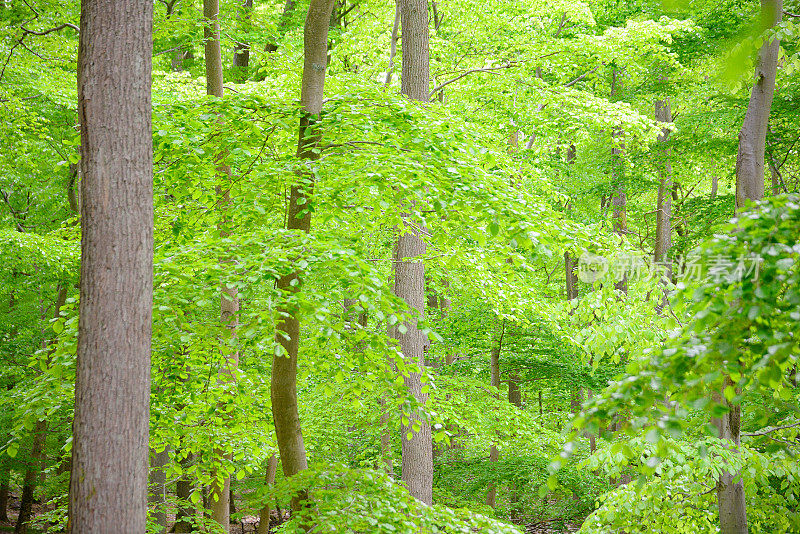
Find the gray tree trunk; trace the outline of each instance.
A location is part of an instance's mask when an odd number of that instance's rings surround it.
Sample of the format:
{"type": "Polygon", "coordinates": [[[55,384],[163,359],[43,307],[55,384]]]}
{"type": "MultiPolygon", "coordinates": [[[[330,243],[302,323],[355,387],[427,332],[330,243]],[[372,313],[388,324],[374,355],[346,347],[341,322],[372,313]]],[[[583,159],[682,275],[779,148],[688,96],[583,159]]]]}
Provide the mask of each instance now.
{"type": "MultiPolygon", "coordinates": [[[[208,95],[220,98],[224,96],[222,57],[221,52],[219,18],[219,0],[203,0],[204,26],[204,57],[208,95]]],[[[215,473],[211,473],[216,477],[210,488],[210,498],[211,518],[219,523],[225,532],[230,532],[230,477],[215,473]]],[[[238,290],[224,281],[221,285],[220,308],[220,319],[230,332],[227,341],[235,340],[239,307],[238,290]]],[[[219,207],[223,214],[219,227],[220,237],[225,238],[230,236],[229,220],[224,213],[230,201],[229,188],[231,168],[221,163],[226,155],[220,153],[217,157],[221,164],[216,169],[218,177],[227,183],[217,186],[217,194],[220,198],[219,207]]],[[[225,347],[224,368],[219,370],[218,379],[222,382],[232,381],[234,372],[238,365],[238,352],[230,347],[225,347]]],[[[229,263],[224,258],[222,263],[229,263]]]]}
{"type": "Polygon", "coordinates": [[[152,0],[84,0],[81,5],[78,77],[78,110],[81,129],[81,224],[82,228],[80,300],[69,509],[69,531],[78,534],[109,532],[142,532],[146,529],[153,267],[153,158],[151,115],[152,0]]]}
{"type": "MultiPolygon", "coordinates": [[[[505,330],[506,320],[502,318],[497,326],[490,356],[490,385],[496,388],[500,388],[500,358],[505,330]]],[[[487,489],[485,504],[494,508],[496,504],[496,484],[490,483],[487,489]]],[[[499,451],[493,443],[490,448],[489,462],[497,462],[499,459],[499,451]]]]}
{"type": "MultiPolygon", "coordinates": [[[[269,534],[270,526],[270,515],[272,507],[270,504],[265,504],[260,511],[259,516],[259,521],[256,534],[269,534]]],[[[268,461],[265,477],[265,483],[268,487],[274,485],[277,471],[277,466],[278,460],[277,455],[273,454],[268,461]]]]}
{"type": "MultiPolygon", "coordinates": [[[[736,168],[736,200],[737,208],[742,206],[747,200],[761,200],[764,196],[765,182],[764,170],[766,137],[770,112],[774,94],[780,43],[778,38],[765,43],[759,52],[755,73],[755,79],[742,128],[740,132],[736,168]]],[[[762,0],[761,5],[762,27],[767,28],[772,27],[782,19],[783,0],[762,0]]]]}
{"type": "MultiPolygon", "coordinates": [[[[411,99],[424,102],[429,100],[430,83],[429,74],[429,33],[427,0],[397,0],[402,28],[402,59],[401,92],[411,99]]],[[[409,424],[402,427],[402,478],[412,495],[425,504],[432,505],[433,464],[432,437],[430,423],[419,414],[410,414],[409,424]],[[414,422],[421,426],[419,432],[413,433],[414,422]],[[408,440],[409,432],[414,435],[408,440]]],[[[399,234],[396,246],[395,277],[395,294],[403,299],[423,318],[425,313],[424,262],[415,259],[425,253],[426,245],[422,239],[419,231],[407,222],[399,234]]],[[[424,349],[427,340],[417,327],[417,320],[410,320],[406,325],[406,333],[396,332],[405,361],[416,362],[423,370],[425,363],[424,349]]],[[[421,404],[426,402],[427,394],[423,394],[420,373],[412,373],[403,380],[407,389],[421,404]]]]}
{"type": "MultiPolygon", "coordinates": [[[[764,168],[766,136],[775,86],[779,48],[779,39],[765,42],[759,53],[752,92],[740,134],[736,168],[736,205],[738,211],[748,200],[755,201],[763,199],[765,184],[764,168]]],[[[717,482],[717,494],[721,534],[744,534],[748,532],[745,495],[742,480],[735,481],[736,474],[724,471],[717,482]]],[[[727,402],[730,411],[719,420],[720,438],[729,440],[734,448],[738,449],[740,441],[741,405],[727,402]]],[[[782,19],[782,0],[761,0],[761,19],[764,28],[772,27],[782,19]]],[[[725,385],[734,385],[728,376],[725,385]]]]}
{"type": "MultiPolygon", "coordinates": [[[[234,50],[233,63],[233,67],[238,67],[244,70],[249,67],[250,53],[250,44],[245,41],[237,43],[234,50]]],[[[248,22],[251,16],[253,8],[253,0],[243,0],[241,9],[238,19],[248,22]]]]}
{"type": "MultiPolygon", "coordinates": [[[[272,410],[280,457],[284,475],[290,477],[307,467],[307,460],[299,416],[296,385],[297,363],[300,339],[300,312],[293,305],[284,305],[277,312],[282,319],[277,325],[276,339],[284,349],[285,354],[273,357],[271,384],[272,410]]],[[[322,136],[315,124],[322,108],[327,60],[327,39],[334,0],[311,0],[306,18],[304,34],[304,66],[301,93],[301,103],[304,113],[300,121],[297,151],[297,157],[307,159],[317,159],[319,154],[315,150],[322,136]]],[[[308,209],[313,191],[313,178],[307,175],[308,183],[291,187],[290,199],[285,228],[310,232],[312,212],[308,209]]],[[[302,284],[299,272],[293,272],[281,277],[277,283],[277,288],[289,296],[300,291],[302,284]]],[[[309,497],[304,491],[292,498],[292,509],[298,512],[309,497]]]]}
{"type": "Polygon", "coordinates": [[[158,527],[157,533],[162,534],[167,533],[167,513],[166,506],[167,500],[166,473],[165,469],[169,462],[169,449],[167,448],[160,452],[151,451],[150,459],[149,494],[149,506],[155,510],[153,516],[158,527]]]}
{"type": "MultiPolygon", "coordinates": [[[[624,149],[624,144],[622,140],[624,133],[620,127],[614,127],[612,134],[611,162],[612,184],[613,191],[611,201],[613,211],[612,216],[614,232],[623,237],[627,233],[627,191],[623,157],[624,149]]],[[[622,98],[624,70],[615,65],[612,72],[611,93],[611,101],[617,101],[622,98]]],[[[627,294],[627,275],[623,273],[623,278],[615,283],[615,288],[627,294]]]]}

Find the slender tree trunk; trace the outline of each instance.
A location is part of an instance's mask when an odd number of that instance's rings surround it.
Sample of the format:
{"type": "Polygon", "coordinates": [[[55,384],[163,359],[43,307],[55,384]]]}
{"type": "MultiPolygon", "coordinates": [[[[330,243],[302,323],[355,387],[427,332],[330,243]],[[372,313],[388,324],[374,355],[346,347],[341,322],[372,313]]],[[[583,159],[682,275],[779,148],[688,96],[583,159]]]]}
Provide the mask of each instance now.
{"type": "Polygon", "coordinates": [[[193,484],[189,476],[186,471],[194,462],[194,455],[190,455],[180,461],[184,474],[176,483],[176,496],[179,501],[178,509],[176,513],[176,522],[171,532],[178,533],[189,533],[193,531],[193,521],[196,514],[196,509],[191,503],[190,498],[193,491],[193,484]]]}
{"type": "MultiPolygon", "coordinates": [[[[429,33],[427,0],[397,0],[402,28],[402,63],[401,90],[403,94],[414,100],[425,102],[429,100],[430,83],[429,74],[429,33]]],[[[409,414],[409,424],[402,427],[402,479],[406,484],[412,496],[426,504],[432,504],[433,463],[432,437],[430,423],[419,414],[409,414]],[[421,429],[417,432],[413,432],[414,423],[421,429]]],[[[424,272],[424,262],[415,259],[425,253],[426,246],[417,228],[405,229],[400,232],[396,246],[395,277],[396,295],[404,299],[408,305],[423,318],[425,313],[424,272]]],[[[405,324],[407,332],[403,333],[398,330],[397,335],[405,360],[410,363],[415,363],[424,369],[425,359],[424,355],[425,337],[417,327],[417,320],[413,319],[405,324]]],[[[427,401],[427,394],[422,392],[421,374],[412,373],[404,378],[406,388],[422,405],[427,401]]],[[[413,226],[404,220],[406,227],[413,226]]]]}
{"type": "MultiPolygon", "coordinates": [[[[246,70],[249,66],[250,54],[250,45],[247,41],[238,42],[235,46],[233,60],[233,67],[241,68],[242,72],[240,77],[246,79],[246,70]]],[[[253,8],[253,0],[243,0],[241,9],[238,18],[245,23],[245,25],[249,24],[253,8]]]]}
{"type": "Polygon", "coordinates": [[[293,15],[296,5],[296,0],[286,0],[283,11],[277,26],[278,33],[277,38],[275,43],[267,43],[265,47],[265,52],[274,52],[278,50],[278,46],[277,42],[286,33],[288,24],[293,15]]]}
{"type": "MultiPolygon", "coordinates": [[[[296,385],[297,363],[300,339],[300,311],[290,303],[279,307],[278,315],[281,319],[277,326],[276,338],[283,348],[284,354],[273,358],[271,385],[271,393],[273,416],[280,457],[284,475],[290,477],[307,468],[307,461],[299,417],[296,385]]],[[[327,60],[327,41],[330,19],[334,0],[311,0],[305,24],[304,39],[305,55],[301,94],[301,103],[304,113],[300,121],[297,152],[299,159],[318,159],[317,145],[322,137],[316,122],[322,108],[327,60]]],[[[294,185],[291,190],[285,228],[308,233],[311,227],[311,215],[310,204],[313,192],[313,177],[306,175],[302,184],[294,185]]],[[[281,276],[276,285],[288,298],[299,292],[302,286],[300,271],[281,276]]],[[[304,491],[291,500],[293,511],[299,511],[308,497],[304,491]]]]}
{"type": "MultiPolygon", "coordinates": [[[[204,53],[207,88],[207,95],[223,98],[224,93],[219,21],[219,0],[204,0],[203,6],[205,23],[204,28],[204,53]]],[[[230,477],[219,473],[211,473],[215,478],[211,485],[209,498],[211,510],[211,518],[219,523],[225,532],[230,532],[230,477]]],[[[221,285],[220,315],[221,321],[228,331],[224,344],[235,342],[239,307],[238,290],[223,281],[221,285]]],[[[221,153],[216,156],[219,163],[216,172],[222,183],[216,188],[222,215],[219,230],[221,239],[230,236],[230,222],[225,212],[230,202],[230,167],[224,164],[225,154],[221,153]]],[[[224,346],[224,368],[219,371],[218,380],[223,383],[233,381],[239,358],[238,351],[231,346],[224,346]]],[[[230,264],[230,260],[222,259],[221,262],[230,264]]]]}
{"type": "Polygon", "coordinates": [[[151,451],[149,503],[150,507],[154,509],[153,517],[156,523],[159,527],[157,531],[159,534],[163,534],[167,532],[167,512],[166,508],[167,500],[166,475],[165,469],[169,462],[169,449],[165,447],[163,451],[159,452],[151,451]]]}
{"type": "MultiPolygon", "coordinates": [[[[654,247],[654,263],[657,269],[660,269],[660,275],[665,283],[672,278],[672,266],[669,254],[672,244],[672,179],[671,150],[668,146],[659,151],[662,159],[659,163],[659,172],[660,176],[656,212],[656,233],[654,247]]],[[[657,100],[655,104],[655,119],[664,123],[672,123],[671,103],[668,98],[664,100],[657,100]]],[[[662,301],[655,307],[659,314],[668,305],[667,290],[665,286],[662,301]]],[[[670,131],[667,129],[663,129],[658,139],[661,144],[667,143],[670,131]]],[[[662,81],[667,80],[664,75],[662,81]]]]}
{"type": "MultiPolygon", "coordinates": [[[[778,38],[765,43],[759,52],[755,73],[755,80],[747,110],[739,136],[739,141],[736,168],[736,204],[739,208],[748,200],[761,200],[764,196],[765,179],[764,170],[766,137],[770,112],[774,94],[780,43],[778,38]]],[[[782,19],[783,0],[761,0],[761,21],[764,29],[774,26],[782,19]]]]}
{"type": "MultiPolygon", "coordinates": [[[[623,157],[624,149],[624,133],[620,127],[614,127],[612,134],[611,163],[612,185],[613,193],[611,198],[613,227],[614,231],[620,236],[627,235],[627,201],[626,182],[623,157]]],[[[611,93],[611,101],[618,101],[622,98],[624,70],[615,65],[612,72],[611,93]]],[[[623,273],[622,279],[615,283],[615,288],[627,294],[627,275],[623,273]]]]}
{"type": "Polygon", "coordinates": [[[78,77],[78,109],[81,128],[81,222],[82,230],[80,300],[69,513],[69,531],[73,533],[146,531],[153,264],[153,208],[151,98],[152,19],[154,3],[150,0],[85,0],[81,5],[78,77]]]}
{"type": "MultiPolygon", "coordinates": [[[[259,516],[259,523],[255,534],[269,534],[270,526],[270,515],[272,507],[270,504],[265,504],[260,511],[259,516]]],[[[268,461],[265,477],[265,483],[268,487],[274,485],[276,476],[278,459],[276,454],[273,454],[268,461]]]]}
{"type": "Polygon", "coordinates": [[[1,459],[2,467],[0,467],[0,521],[5,522],[9,522],[9,518],[7,514],[8,505],[10,474],[10,467],[8,459],[1,459]]]}
{"type": "Polygon", "coordinates": [[[399,38],[400,12],[400,3],[396,2],[395,6],[396,8],[390,44],[390,52],[387,72],[384,85],[388,87],[390,84],[392,79],[397,48],[397,43],[399,38]]]}
{"type": "MultiPolygon", "coordinates": [[[[660,152],[662,159],[659,166],[660,180],[659,184],[656,217],[656,233],[654,255],[655,263],[662,264],[668,261],[668,254],[672,244],[671,233],[672,198],[672,170],[670,158],[672,149],[665,147],[660,152]]],[[[669,99],[655,101],[655,119],[661,122],[672,123],[671,107],[669,99]]],[[[666,143],[670,133],[668,129],[664,129],[658,139],[662,143],[666,143]]],[[[668,277],[670,272],[665,273],[668,277]]]]}
{"type": "MultiPolygon", "coordinates": [[[[506,321],[504,317],[499,323],[495,336],[490,357],[490,385],[496,388],[500,388],[500,357],[505,331],[506,321]]],[[[494,508],[496,504],[496,487],[494,483],[490,483],[487,489],[486,504],[494,508]]],[[[497,462],[499,459],[499,451],[494,443],[490,446],[489,462],[497,462]]]]}
{"type": "Polygon", "coordinates": [[[19,512],[16,524],[14,530],[15,534],[25,534],[28,529],[28,523],[30,523],[34,493],[36,486],[36,480],[41,468],[41,461],[46,443],[47,427],[47,422],[44,420],[39,420],[36,424],[33,435],[31,453],[24,480],[19,512]]]}

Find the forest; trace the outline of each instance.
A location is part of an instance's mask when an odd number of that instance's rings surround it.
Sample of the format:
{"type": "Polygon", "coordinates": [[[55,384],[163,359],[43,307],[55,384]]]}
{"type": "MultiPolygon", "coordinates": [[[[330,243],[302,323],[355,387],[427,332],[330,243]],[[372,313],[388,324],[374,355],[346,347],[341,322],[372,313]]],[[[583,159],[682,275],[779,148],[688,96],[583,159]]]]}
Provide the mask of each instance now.
{"type": "Polygon", "coordinates": [[[0,417],[0,533],[291,533],[466,534],[800,533],[800,76],[800,0],[1,0],[0,5],[0,417]]]}

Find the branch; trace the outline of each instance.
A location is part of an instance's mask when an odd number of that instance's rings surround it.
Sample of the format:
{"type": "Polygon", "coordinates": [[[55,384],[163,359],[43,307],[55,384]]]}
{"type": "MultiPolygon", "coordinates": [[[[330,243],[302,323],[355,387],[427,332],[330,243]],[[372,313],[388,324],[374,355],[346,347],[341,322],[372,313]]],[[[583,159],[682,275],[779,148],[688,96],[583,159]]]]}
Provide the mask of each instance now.
{"type": "Polygon", "coordinates": [[[591,74],[597,71],[599,67],[600,66],[598,66],[593,69],[581,75],[569,82],[563,85],[564,88],[568,88],[572,86],[581,81],[591,74]]]}
{"type": "Polygon", "coordinates": [[[790,17],[795,18],[800,18],[800,15],[791,13],[787,11],[783,11],[783,14],[790,17]]]}
{"type": "Polygon", "coordinates": [[[40,36],[46,35],[53,32],[59,31],[66,28],[72,28],[76,33],[80,33],[80,29],[77,25],[69,23],[65,23],[60,25],[46,30],[40,31],[29,30],[22,25],[21,28],[26,35],[28,34],[40,36]]]}
{"type": "Polygon", "coordinates": [[[434,95],[448,85],[457,81],[473,73],[480,72],[491,72],[518,66],[517,62],[495,67],[489,67],[473,69],[466,71],[458,76],[439,85],[430,92],[429,99],[432,99],[434,95]]]}
{"type": "Polygon", "coordinates": [[[776,427],[764,429],[764,430],[752,433],[744,433],[740,435],[743,437],[753,437],[764,436],[776,431],[783,430],[800,426],[800,422],[792,424],[776,427]]]}

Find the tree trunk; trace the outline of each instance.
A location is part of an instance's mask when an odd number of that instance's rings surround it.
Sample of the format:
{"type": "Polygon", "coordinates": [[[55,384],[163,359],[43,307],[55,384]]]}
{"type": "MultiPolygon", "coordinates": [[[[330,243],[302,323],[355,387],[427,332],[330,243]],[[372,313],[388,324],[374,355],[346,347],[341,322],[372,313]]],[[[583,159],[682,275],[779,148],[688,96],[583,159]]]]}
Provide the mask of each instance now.
{"type": "MultiPolygon", "coordinates": [[[[425,102],[429,100],[430,83],[429,76],[429,44],[427,0],[397,0],[402,28],[402,61],[401,90],[403,94],[414,100],[425,102]]],[[[432,437],[430,423],[419,414],[409,414],[409,424],[402,427],[402,478],[413,497],[428,505],[432,504],[433,462],[432,437]],[[419,425],[420,431],[413,433],[413,424],[419,425]]],[[[404,228],[399,234],[396,246],[395,277],[395,291],[397,296],[403,298],[410,307],[423,317],[425,312],[424,263],[413,259],[424,254],[426,247],[418,229],[408,231],[404,228]]],[[[404,334],[398,330],[397,335],[404,358],[408,363],[416,363],[423,370],[425,362],[424,349],[427,340],[417,327],[417,319],[412,319],[405,324],[407,330],[404,334]]],[[[421,374],[412,373],[404,379],[406,388],[423,405],[427,399],[427,394],[422,392],[421,374]]],[[[405,220],[406,227],[411,225],[405,220]]]]}
{"type": "MultiPolygon", "coordinates": [[[[490,385],[498,389],[500,385],[500,358],[505,330],[506,321],[504,317],[500,322],[497,329],[490,357],[490,385]]],[[[486,504],[494,508],[496,504],[496,487],[494,483],[490,483],[487,489],[486,504]]],[[[499,459],[499,451],[493,443],[490,449],[489,462],[497,462],[499,459]]]]}
{"type": "MultiPolygon", "coordinates": [[[[204,28],[204,56],[208,95],[222,98],[224,93],[219,21],[219,0],[204,0],[203,5],[205,23],[204,28]]],[[[211,485],[209,498],[211,510],[211,518],[220,524],[225,532],[230,532],[230,477],[215,473],[211,473],[215,478],[211,485]]],[[[225,341],[235,341],[239,307],[238,290],[223,281],[221,287],[220,314],[221,322],[230,332],[225,341]]],[[[219,226],[220,238],[226,238],[230,236],[229,220],[224,213],[230,201],[229,187],[231,170],[224,162],[225,153],[216,155],[220,164],[216,170],[219,178],[226,183],[216,188],[219,199],[219,209],[223,212],[219,226]]],[[[238,351],[231,347],[223,348],[225,364],[218,374],[218,380],[223,383],[233,381],[239,358],[238,351]]],[[[230,263],[229,260],[222,259],[221,263],[230,263]]]]}
{"type": "Polygon", "coordinates": [[[184,475],[176,483],[176,496],[179,501],[178,508],[176,515],[176,522],[171,532],[180,533],[189,533],[193,531],[193,520],[196,514],[196,509],[191,503],[190,498],[193,491],[193,484],[186,471],[194,462],[194,456],[190,455],[180,461],[181,466],[184,470],[184,475]]]}
{"type": "Polygon", "coordinates": [[[153,267],[153,155],[151,117],[152,0],[85,0],[81,5],[78,77],[78,107],[81,130],[81,223],[82,229],[80,299],[69,512],[69,531],[75,533],[104,532],[142,532],[146,530],[153,267]]]}
{"type": "MultiPolygon", "coordinates": [[[[780,43],[778,38],[765,43],[760,50],[755,71],[755,82],[753,86],[749,103],[740,133],[736,167],[736,204],[739,209],[748,200],[761,200],[764,196],[765,179],[764,170],[766,137],[770,112],[774,94],[780,43]]],[[[782,19],[783,0],[762,0],[761,5],[762,28],[766,29],[775,25],[782,19]]]]}
{"type": "MultiPolygon", "coordinates": [[[[624,133],[620,127],[614,127],[612,134],[611,163],[612,193],[611,203],[613,210],[612,216],[614,232],[621,236],[627,235],[627,203],[626,182],[623,157],[624,149],[624,144],[622,140],[624,133]]],[[[612,72],[611,95],[611,100],[615,102],[622,98],[624,70],[615,65],[612,72]]],[[[622,278],[615,283],[615,289],[627,294],[627,274],[622,272],[622,278]]]]}
{"type": "MultiPolygon", "coordinates": [[[[659,152],[663,160],[659,162],[659,171],[660,177],[657,201],[656,218],[656,233],[654,247],[654,265],[660,270],[659,274],[664,282],[672,278],[672,266],[668,255],[672,245],[672,228],[671,224],[672,210],[672,182],[671,151],[670,147],[665,147],[659,152]]],[[[655,104],[655,119],[664,123],[672,123],[671,103],[668,98],[664,100],[657,100],[655,104]]],[[[668,305],[667,290],[665,286],[662,301],[655,307],[659,314],[668,305]]],[[[663,129],[658,139],[660,143],[667,143],[670,131],[667,129],[663,129]]],[[[662,81],[666,81],[666,77],[662,77],[662,81]]]]}
{"type": "Polygon", "coordinates": [[[154,509],[153,517],[158,527],[157,533],[162,534],[167,533],[167,512],[166,508],[167,502],[166,475],[165,469],[169,462],[169,449],[165,447],[163,451],[159,452],[151,451],[149,502],[150,507],[154,509]]]}
{"type": "MultiPolygon", "coordinates": [[[[658,264],[663,264],[668,261],[668,256],[671,246],[672,184],[672,169],[670,160],[671,148],[665,147],[660,152],[663,159],[660,163],[659,168],[660,180],[659,184],[656,217],[656,233],[654,255],[654,261],[658,264]]],[[[661,122],[672,123],[671,107],[669,99],[655,101],[655,119],[661,122]]],[[[667,143],[670,131],[664,129],[658,139],[662,143],[667,143]]],[[[668,269],[667,277],[672,269],[668,269]]]]}
{"type": "Polygon", "coordinates": [[[0,462],[2,462],[2,466],[0,469],[0,521],[5,522],[9,522],[9,518],[7,514],[8,505],[10,474],[10,469],[9,460],[4,458],[0,462]]]}
{"type": "Polygon", "coordinates": [[[396,8],[390,44],[390,52],[387,72],[386,74],[384,84],[387,88],[390,84],[392,79],[397,48],[397,44],[399,37],[400,13],[400,3],[396,2],[396,8]]]}
{"type": "MultiPolygon", "coordinates": [[[[764,44],[759,52],[755,75],[755,81],[739,138],[736,171],[736,204],[737,210],[744,206],[745,202],[761,200],[764,195],[764,167],[766,135],[775,87],[779,49],[779,40],[775,39],[764,44]]],[[[745,494],[742,481],[735,481],[736,475],[729,472],[722,472],[717,484],[717,494],[721,534],[740,534],[748,532],[745,494]]],[[[721,439],[730,440],[732,447],[739,453],[741,406],[726,401],[730,411],[718,421],[721,439]]],[[[782,19],[782,0],[761,0],[761,20],[764,29],[774,26],[782,19]]],[[[734,386],[730,377],[726,377],[725,386],[734,386]]]]}
{"type": "Polygon", "coordinates": [[[267,43],[265,46],[265,52],[274,52],[278,50],[278,46],[277,41],[284,35],[287,30],[287,26],[294,12],[296,5],[296,0],[286,0],[283,11],[277,26],[278,33],[277,38],[275,43],[267,43]]]}
{"type": "MultiPolygon", "coordinates": [[[[286,304],[279,307],[278,314],[282,319],[277,325],[276,339],[283,348],[284,354],[273,358],[271,385],[272,408],[276,434],[284,476],[290,477],[307,467],[307,461],[300,423],[297,399],[296,380],[300,330],[300,312],[293,304],[286,304]]],[[[304,39],[305,55],[301,94],[301,103],[304,113],[300,121],[298,140],[297,157],[307,159],[317,159],[319,154],[315,150],[322,136],[315,122],[322,109],[327,58],[327,37],[334,0],[311,0],[305,24],[304,39]]],[[[313,179],[309,174],[302,185],[294,185],[291,189],[286,225],[288,230],[310,231],[312,213],[309,208],[314,186],[313,179]]],[[[303,284],[298,271],[282,276],[276,285],[288,298],[300,291],[303,284]]],[[[308,498],[307,493],[301,492],[291,500],[293,511],[299,511],[308,498]]]]}
{"type": "MultiPolygon", "coordinates": [[[[259,516],[259,521],[256,534],[269,534],[270,528],[270,514],[272,508],[270,504],[265,504],[260,511],[259,516]]],[[[274,485],[277,471],[277,465],[278,459],[276,454],[273,454],[268,460],[265,478],[265,483],[268,487],[274,485]]]]}
{"type": "MultiPolygon", "coordinates": [[[[249,66],[250,54],[250,44],[246,41],[237,42],[234,50],[233,63],[233,67],[241,68],[240,78],[246,79],[246,73],[249,66]]],[[[253,0],[243,0],[241,9],[238,18],[247,25],[251,17],[253,6],[253,0]]]]}
{"type": "Polygon", "coordinates": [[[39,420],[36,424],[33,435],[31,454],[29,460],[24,479],[19,513],[14,530],[15,534],[25,534],[28,528],[28,524],[31,518],[32,507],[37,477],[40,471],[41,464],[41,460],[46,443],[47,427],[47,422],[44,420],[39,420]]]}

